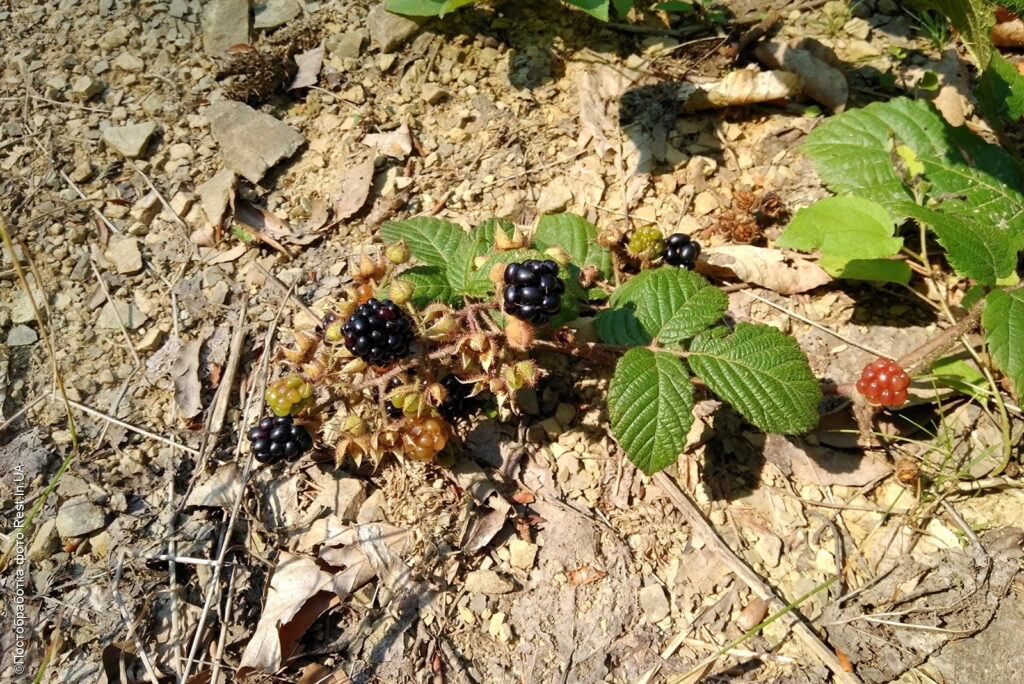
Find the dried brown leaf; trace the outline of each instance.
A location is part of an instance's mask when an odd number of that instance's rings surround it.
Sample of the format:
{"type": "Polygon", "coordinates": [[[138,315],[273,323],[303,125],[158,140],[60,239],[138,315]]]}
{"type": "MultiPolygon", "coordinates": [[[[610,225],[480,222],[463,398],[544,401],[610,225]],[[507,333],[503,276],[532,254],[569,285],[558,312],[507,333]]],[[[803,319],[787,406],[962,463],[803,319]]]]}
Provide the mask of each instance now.
{"type": "Polygon", "coordinates": [[[1002,23],[996,25],[992,28],[991,33],[992,40],[995,45],[1001,47],[1024,47],[1024,19],[1015,19],[1015,20],[1002,23]]]}
{"type": "Polygon", "coordinates": [[[324,54],[324,46],[319,46],[309,50],[295,55],[294,59],[298,69],[296,74],[288,90],[308,87],[316,85],[323,60],[324,54]]]}
{"type": "Polygon", "coordinates": [[[210,475],[201,480],[199,484],[192,490],[186,502],[186,506],[211,507],[231,507],[241,494],[243,489],[243,481],[237,464],[232,460],[221,466],[210,475]]]}
{"type": "Polygon", "coordinates": [[[780,43],[768,42],[759,44],[753,51],[758,60],[770,68],[779,69],[798,74],[803,80],[802,92],[808,97],[818,102],[834,112],[840,112],[845,108],[849,94],[849,87],[845,76],[842,72],[808,51],[780,43]]]}
{"type": "Polygon", "coordinates": [[[413,146],[411,134],[408,124],[402,124],[399,128],[386,132],[366,135],[362,140],[362,144],[372,149],[376,149],[379,154],[401,160],[405,159],[413,151],[413,146]]]}
{"type": "Polygon", "coordinates": [[[362,161],[349,168],[339,185],[338,190],[333,193],[335,219],[339,221],[347,219],[356,213],[366,204],[372,185],[376,151],[372,150],[362,161]]]}
{"type": "Polygon", "coordinates": [[[745,69],[729,73],[718,82],[700,86],[685,83],[680,90],[681,111],[685,113],[695,111],[759,103],[788,98],[802,91],[803,80],[800,75],[786,71],[769,71],[761,72],[745,69]]]}
{"type": "Polygon", "coordinates": [[[785,295],[789,295],[808,291],[833,280],[819,265],[800,257],[787,254],[781,250],[745,245],[728,245],[708,248],[705,252],[707,263],[727,270],[744,282],[755,284],[785,295]]]}
{"type": "Polygon", "coordinates": [[[567,575],[570,586],[580,586],[592,583],[600,580],[607,576],[607,572],[585,565],[575,570],[569,571],[567,575]]]}

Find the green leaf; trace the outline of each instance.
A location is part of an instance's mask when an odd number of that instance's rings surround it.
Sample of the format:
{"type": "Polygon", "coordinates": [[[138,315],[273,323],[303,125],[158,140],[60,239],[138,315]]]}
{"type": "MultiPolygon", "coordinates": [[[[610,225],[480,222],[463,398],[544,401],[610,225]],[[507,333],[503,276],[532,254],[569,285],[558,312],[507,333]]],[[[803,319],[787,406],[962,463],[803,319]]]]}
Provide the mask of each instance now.
{"type": "Polygon", "coordinates": [[[505,236],[511,238],[514,231],[514,224],[506,218],[493,218],[485,221],[473,229],[470,234],[472,238],[478,246],[479,250],[478,255],[482,255],[489,251],[494,244],[496,232],[500,230],[504,232],[505,236]]]}
{"type": "Polygon", "coordinates": [[[988,285],[995,285],[999,279],[1006,277],[1016,269],[1017,259],[1016,252],[1012,247],[1008,233],[994,226],[964,217],[915,205],[910,211],[912,217],[932,229],[947,252],[947,258],[958,274],[988,285]]]}
{"type": "Polygon", "coordinates": [[[984,68],[988,65],[992,49],[990,34],[991,29],[995,24],[994,3],[989,0],[912,0],[913,4],[923,10],[935,10],[950,20],[979,67],[984,68]]]}
{"type": "Polygon", "coordinates": [[[979,399],[985,398],[989,393],[987,382],[983,374],[971,363],[955,357],[946,357],[935,362],[930,370],[930,374],[939,386],[947,387],[979,399]]]}
{"type": "Polygon", "coordinates": [[[903,261],[891,259],[856,259],[848,261],[823,257],[817,263],[829,273],[833,273],[838,277],[850,280],[859,280],[881,282],[891,282],[903,284],[909,283],[912,273],[908,264],[903,261]]]}
{"type": "Polygon", "coordinates": [[[993,53],[991,60],[979,79],[975,94],[985,118],[991,123],[998,125],[1002,128],[1015,126],[1024,116],[1024,75],[1020,74],[1012,63],[1003,58],[997,53],[993,53]]]}
{"type": "Polygon", "coordinates": [[[646,474],[650,475],[674,463],[684,448],[688,432],[694,421],[692,412],[694,405],[693,389],[684,365],[679,358],[665,352],[656,353],[642,347],[628,351],[618,362],[608,392],[609,413],[612,433],[630,461],[646,474]]]}
{"type": "Polygon", "coordinates": [[[858,197],[830,197],[797,212],[776,243],[780,247],[809,251],[818,248],[823,256],[819,263],[830,275],[873,280],[887,280],[892,268],[876,261],[897,253],[902,245],[902,238],[893,237],[895,221],[886,208],[875,202],[858,197]],[[863,262],[853,266],[846,268],[853,261],[863,262]]]}
{"type": "Polygon", "coordinates": [[[740,322],[731,334],[725,327],[714,328],[699,335],[692,341],[688,358],[690,366],[712,391],[728,402],[756,426],[768,432],[791,434],[807,432],[817,425],[819,416],[817,408],[822,396],[819,384],[809,366],[808,360],[796,341],[771,326],[740,322]]]}
{"type": "Polygon", "coordinates": [[[386,0],[386,9],[390,12],[406,15],[415,16],[438,16],[444,13],[446,4],[446,0],[386,0]]]}
{"type": "Polygon", "coordinates": [[[931,185],[928,197],[944,200],[944,209],[954,210],[997,225],[1005,225],[1015,234],[1024,230],[1024,173],[1012,156],[998,146],[987,143],[964,127],[954,128],[946,122],[930,103],[896,98],[845,112],[823,122],[808,137],[802,149],[813,160],[819,175],[832,191],[839,195],[854,195],[878,202],[900,217],[908,216],[904,209],[914,201],[913,192],[903,184],[903,175],[894,162],[894,148],[900,144],[909,147],[924,166],[924,177],[931,185]]]}
{"type": "Polygon", "coordinates": [[[653,270],[643,271],[615,291],[609,302],[609,308],[598,315],[594,322],[599,336],[608,343],[644,346],[656,338],[661,344],[672,344],[689,338],[721,319],[728,305],[728,297],[719,289],[712,286],[701,275],[682,269],[666,266],[653,270]]]}
{"type": "Polygon", "coordinates": [[[566,3],[576,7],[596,18],[602,21],[608,22],[609,16],[609,0],[565,0],[566,3]]]}
{"type": "Polygon", "coordinates": [[[437,267],[446,268],[452,257],[467,239],[467,235],[458,224],[430,217],[417,217],[398,222],[388,221],[381,226],[381,234],[385,241],[392,242],[404,239],[408,245],[412,256],[424,264],[437,267]]]}
{"type": "Polygon", "coordinates": [[[988,294],[982,317],[982,322],[990,353],[997,366],[1011,381],[1018,395],[1024,392],[1024,290],[1017,290],[1010,292],[1002,290],[994,290],[988,294]]]}
{"type": "Polygon", "coordinates": [[[689,2],[684,2],[677,0],[669,0],[669,1],[656,4],[655,9],[669,12],[684,13],[693,12],[695,8],[694,4],[689,2]]]}
{"type": "Polygon", "coordinates": [[[615,7],[617,15],[621,18],[625,18],[634,5],[634,0],[612,0],[612,5],[615,7]]]}
{"type": "Polygon", "coordinates": [[[438,301],[450,304],[458,303],[458,297],[454,293],[443,269],[433,266],[415,266],[404,271],[397,276],[398,279],[412,283],[414,287],[413,295],[411,300],[416,307],[421,308],[438,301]]]}
{"type": "Polygon", "coordinates": [[[492,296],[495,291],[494,283],[489,279],[490,270],[495,264],[502,263],[521,262],[527,259],[545,259],[544,255],[533,249],[522,248],[492,254],[481,266],[473,271],[466,283],[462,293],[472,297],[482,299],[492,296]]]}
{"type": "Polygon", "coordinates": [[[588,266],[596,266],[604,278],[610,279],[612,275],[612,265],[610,252],[597,243],[598,229],[580,216],[567,214],[546,215],[540,218],[534,238],[535,245],[541,252],[553,246],[562,247],[569,255],[572,261],[582,269],[588,266]]]}

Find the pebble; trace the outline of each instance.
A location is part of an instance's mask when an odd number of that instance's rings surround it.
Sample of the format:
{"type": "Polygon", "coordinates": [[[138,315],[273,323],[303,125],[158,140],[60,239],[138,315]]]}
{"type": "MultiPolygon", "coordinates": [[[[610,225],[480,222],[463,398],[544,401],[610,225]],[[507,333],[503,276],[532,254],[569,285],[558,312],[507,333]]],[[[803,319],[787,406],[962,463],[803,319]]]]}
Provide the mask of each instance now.
{"type": "Polygon", "coordinates": [[[140,352],[149,352],[154,351],[159,348],[165,335],[164,331],[156,326],[151,326],[144,334],[142,338],[136,345],[136,350],[140,352]]]}
{"type": "Polygon", "coordinates": [[[38,334],[31,328],[24,324],[12,327],[8,334],[6,342],[8,346],[25,346],[33,344],[38,340],[38,334]]]}
{"type": "Polygon", "coordinates": [[[146,322],[147,317],[137,306],[134,302],[128,303],[121,300],[114,300],[113,304],[109,300],[102,308],[96,322],[96,328],[110,330],[119,330],[118,313],[127,330],[136,330],[146,322]]]}
{"type": "Polygon", "coordinates": [[[669,616],[670,612],[670,604],[663,588],[657,584],[653,584],[647,586],[640,590],[639,597],[640,604],[648,623],[655,624],[669,616]]]}
{"type": "Polygon", "coordinates": [[[265,172],[279,162],[293,155],[305,141],[302,135],[291,127],[279,121],[271,115],[260,112],[240,102],[220,101],[211,106],[207,113],[213,138],[219,144],[225,166],[240,174],[254,184],[258,184],[265,172]]]}
{"type": "Polygon", "coordinates": [[[73,96],[78,99],[84,101],[99,93],[103,88],[102,83],[91,76],[85,75],[75,77],[71,83],[70,91],[73,96]]]}
{"type": "Polygon", "coordinates": [[[106,517],[103,509],[90,502],[84,495],[67,500],[60,508],[56,520],[56,529],[62,538],[83,536],[102,528],[106,523],[106,517]]]}
{"type": "Polygon", "coordinates": [[[132,124],[125,126],[108,128],[103,131],[102,138],[106,145],[126,157],[134,159],[142,157],[151,138],[157,132],[157,124],[153,122],[146,122],[138,124],[132,124]]]}
{"type": "Polygon", "coordinates": [[[151,190],[133,205],[130,212],[131,216],[137,221],[147,226],[151,223],[153,219],[162,210],[162,204],[158,194],[151,190]]]}
{"type": "Polygon", "coordinates": [[[387,11],[385,3],[381,3],[373,8],[366,17],[367,26],[370,34],[371,44],[385,53],[392,52],[419,30],[419,23],[409,18],[396,14],[387,11]]]}
{"type": "Polygon", "coordinates": [[[523,570],[528,570],[533,567],[536,557],[538,549],[537,545],[520,539],[514,539],[509,543],[510,562],[513,567],[523,570]]]}
{"type": "Polygon", "coordinates": [[[238,44],[249,44],[249,0],[211,0],[207,5],[202,21],[203,31],[203,48],[208,55],[220,56],[231,47],[238,44]]]}
{"type": "Polygon", "coordinates": [[[122,238],[112,238],[106,251],[105,256],[119,274],[130,275],[140,272],[144,268],[138,239],[128,237],[122,238]]]}
{"type": "Polygon", "coordinates": [[[91,163],[87,160],[81,160],[75,167],[69,175],[70,179],[76,183],[82,183],[88,181],[94,175],[94,169],[91,163]]]}
{"type": "Polygon", "coordinates": [[[568,428],[570,427],[577,414],[576,408],[570,404],[564,403],[559,403],[555,412],[555,418],[563,427],[568,428]]]}
{"type": "Polygon", "coordinates": [[[98,42],[101,48],[106,51],[110,51],[120,47],[126,44],[130,36],[129,30],[123,26],[116,26],[108,31],[100,38],[98,42]]]}
{"type": "Polygon", "coordinates": [[[508,578],[492,570],[478,570],[467,573],[464,587],[466,591],[487,594],[502,594],[512,592],[515,588],[515,584],[508,578]]]}
{"type": "Polygon", "coordinates": [[[569,184],[563,179],[559,179],[546,185],[541,192],[536,205],[537,212],[541,214],[557,213],[565,210],[569,204],[573,201],[573,195],[569,184]]]}
{"type": "Polygon", "coordinates": [[[337,59],[353,58],[354,59],[360,56],[362,44],[365,39],[365,33],[361,31],[350,31],[334,34],[327,39],[324,44],[325,50],[330,57],[337,59]]]}
{"type": "Polygon", "coordinates": [[[56,527],[56,520],[51,518],[42,523],[34,536],[26,554],[27,559],[32,562],[39,562],[51,556],[60,550],[60,539],[56,527]]]}
{"type": "Polygon", "coordinates": [[[144,68],[144,61],[135,55],[127,52],[122,52],[113,62],[113,66],[119,70],[131,73],[141,72],[144,68]]]}
{"type": "Polygon", "coordinates": [[[705,191],[698,194],[694,199],[693,212],[696,216],[705,216],[719,207],[719,202],[715,195],[709,191],[705,191]]]}
{"type": "Polygon", "coordinates": [[[172,0],[169,6],[168,12],[171,17],[181,19],[188,13],[188,4],[183,0],[172,0]]]}
{"type": "Polygon", "coordinates": [[[301,15],[302,9],[297,0],[268,0],[254,5],[254,29],[270,29],[279,27],[301,15]]]}
{"type": "Polygon", "coordinates": [[[422,87],[421,94],[421,98],[429,104],[436,104],[447,96],[447,91],[438,84],[434,83],[427,83],[422,87]]]}

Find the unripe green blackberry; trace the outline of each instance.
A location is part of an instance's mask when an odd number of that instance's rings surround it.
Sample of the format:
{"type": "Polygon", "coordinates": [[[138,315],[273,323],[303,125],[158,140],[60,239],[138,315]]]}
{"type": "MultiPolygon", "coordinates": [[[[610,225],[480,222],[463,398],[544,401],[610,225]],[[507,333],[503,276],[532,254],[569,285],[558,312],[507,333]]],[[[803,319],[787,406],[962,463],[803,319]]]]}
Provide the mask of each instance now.
{"type": "Polygon", "coordinates": [[[313,404],[313,388],[298,375],[291,375],[279,379],[270,385],[266,392],[265,398],[272,412],[278,416],[294,415],[313,404]]]}
{"type": "Polygon", "coordinates": [[[639,228],[634,231],[627,244],[627,252],[636,257],[640,258],[653,259],[658,257],[662,252],[664,248],[664,237],[662,232],[657,228],[652,225],[639,228]]]}

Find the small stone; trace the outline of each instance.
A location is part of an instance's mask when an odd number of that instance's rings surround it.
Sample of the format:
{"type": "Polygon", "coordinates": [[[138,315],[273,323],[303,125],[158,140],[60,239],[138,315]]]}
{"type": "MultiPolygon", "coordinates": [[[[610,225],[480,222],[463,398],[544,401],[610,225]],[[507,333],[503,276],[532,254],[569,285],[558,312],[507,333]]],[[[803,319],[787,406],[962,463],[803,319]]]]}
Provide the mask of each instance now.
{"type": "Polygon", "coordinates": [[[760,535],[754,546],[755,551],[761,558],[767,567],[772,568],[778,566],[781,557],[782,545],[780,537],[770,534],[760,535]]]}
{"type": "Polygon", "coordinates": [[[268,114],[262,113],[243,103],[225,100],[216,103],[209,108],[207,115],[210,122],[212,136],[220,146],[225,166],[235,171],[257,185],[265,172],[279,162],[293,155],[306,140],[297,131],[268,114]]]}
{"type": "Polygon", "coordinates": [[[881,50],[876,46],[865,40],[851,40],[846,47],[844,56],[846,60],[854,62],[873,58],[881,55],[881,50]]]}
{"type": "Polygon", "coordinates": [[[16,325],[9,331],[6,342],[8,346],[25,346],[33,344],[38,340],[38,335],[34,330],[26,325],[16,325]]]}
{"type": "Polygon", "coordinates": [[[554,440],[566,430],[561,423],[554,417],[549,417],[539,423],[539,426],[544,432],[550,440],[554,440]]]}
{"type": "Polygon", "coordinates": [[[493,570],[478,570],[467,573],[464,587],[466,591],[487,594],[502,594],[511,592],[515,589],[515,585],[513,581],[493,570]]]}
{"type": "Polygon", "coordinates": [[[670,604],[663,588],[657,584],[653,584],[645,587],[640,590],[639,597],[640,604],[648,623],[655,624],[669,616],[670,612],[670,604]]]}
{"type": "Polygon", "coordinates": [[[704,216],[710,213],[719,207],[719,203],[717,198],[711,191],[705,191],[700,193],[695,197],[693,207],[693,213],[697,216],[704,216]]]}
{"type": "Polygon", "coordinates": [[[141,72],[145,67],[143,60],[135,55],[127,52],[123,52],[112,62],[113,66],[119,70],[131,73],[141,72]]]}
{"type": "Polygon", "coordinates": [[[569,428],[576,416],[577,412],[576,408],[570,404],[560,403],[557,407],[555,413],[556,420],[565,428],[569,428]]]}
{"type": "Polygon", "coordinates": [[[324,46],[326,53],[331,57],[335,59],[356,58],[360,56],[362,44],[365,38],[364,32],[360,31],[351,31],[334,34],[325,40],[324,46]]]}
{"type": "Polygon", "coordinates": [[[88,99],[102,91],[103,87],[102,83],[91,76],[83,75],[73,79],[70,90],[71,94],[77,99],[84,101],[88,99]]]}
{"type": "Polygon", "coordinates": [[[895,0],[878,0],[877,9],[880,14],[893,15],[898,12],[898,6],[895,0]]]}
{"type": "Polygon", "coordinates": [[[447,96],[446,90],[436,83],[426,83],[421,90],[421,98],[429,104],[436,104],[447,96]]]}
{"type": "Polygon", "coordinates": [[[520,539],[513,539],[509,544],[510,562],[513,567],[523,570],[528,570],[532,568],[535,561],[538,549],[537,545],[520,539]]]}
{"type": "Polygon", "coordinates": [[[254,5],[254,29],[270,29],[279,27],[301,15],[302,9],[297,0],[269,0],[254,5]]]}
{"type": "Polygon", "coordinates": [[[140,272],[144,266],[138,240],[130,237],[123,238],[112,238],[106,251],[105,256],[119,274],[130,275],[140,272]]]}
{"type": "Polygon", "coordinates": [[[157,125],[154,121],[137,124],[132,124],[125,126],[108,128],[103,131],[102,138],[106,145],[126,157],[134,159],[142,157],[151,138],[157,132],[157,125]]]}
{"type": "Polygon", "coordinates": [[[569,204],[573,201],[573,195],[569,184],[563,179],[559,179],[545,186],[541,192],[536,205],[537,212],[541,214],[557,213],[565,210],[569,204]]]}
{"type": "Polygon", "coordinates": [[[75,167],[69,175],[69,178],[76,183],[82,183],[88,181],[94,175],[94,169],[90,161],[86,160],[81,160],[75,167]]]}
{"type": "Polygon", "coordinates": [[[180,217],[187,215],[195,200],[195,195],[185,192],[177,192],[172,198],[170,202],[171,210],[180,217]]]}
{"type": "Polygon", "coordinates": [[[116,300],[112,302],[108,301],[101,310],[96,322],[96,328],[110,330],[119,330],[118,315],[128,330],[136,330],[146,322],[147,317],[133,302],[127,303],[121,300],[116,300]]]}
{"type": "Polygon", "coordinates": [[[169,6],[168,12],[171,17],[179,19],[184,17],[188,12],[188,3],[184,0],[172,0],[169,6]]]}
{"type": "Polygon", "coordinates": [[[366,20],[373,47],[379,48],[383,53],[388,53],[393,51],[419,30],[419,23],[406,17],[386,11],[384,2],[373,8],[368,14],[366,20]]]}
{"type": "Polygon", "coordinates": [[[12,296],[9,311],[11,322],[15,324],[29,323],[36,320],[36,310],[38,309],[39,315],[45,319],[46,313],[45,307],[42,304],[42,294],[37,288],[31,287],[32,299],[23,291],[18,291],[12,296]],[[32,307],[33,300],[36,304],[37,309],[32,307]]]}
{"type": "Polygon", "coordinates": [[[26,554],[27,559],[32,562],[39,562],[48,558],[60,550],[60,538],[56,528],[56,520],[51,518],[42,523],[34,536],[26,554]]]}
{"type": "Polygon", "coordinates": [[[155,326],[151,326],[144,334],[142,338],[136,345],[136,350],[140,352],[152,352],[159,348],[163,340],[165,333],[163,330],[155,326]]]}
{"type": "Polygon", "coordinates": [[[123,26],[118,26],[107,31],[104,35],[100,37],[98,42],[101,48],[106,51],[110,51],[119,48],[126,44],[130,36],[128,29],[123,26]]]}
{"type": "Polygon", "coordinates": [[[220,56],[235,44],[249,44],[249,0],[211,0],[207,5],[202,21],[203,31],[203,48],[208,55],[220,56]]]}
{"type": "Polygon", "coordinates": [[[137,221],[148,226],[163,207],[158,194],[154,191],[150,191],[133,205],[130,212],[131,216],[137,221]]]}
{"type": "Polygon", "coordinates": [[[103,509],[90,502],[85,496],[79,496],[68,500],[60,507],[56,520],[56,528],[61,538],[83,536],[102,528],[106,523],[106,517],[103,509]]]}
{"type": "Polygon", "coordinates": [[[191,145],[184,143],[176,143],[169,148],[168,152],[170,160],[186,160],[191,159],[194,155],[194,151],[191,145]]]}

